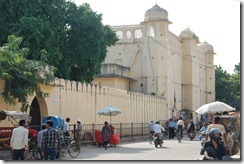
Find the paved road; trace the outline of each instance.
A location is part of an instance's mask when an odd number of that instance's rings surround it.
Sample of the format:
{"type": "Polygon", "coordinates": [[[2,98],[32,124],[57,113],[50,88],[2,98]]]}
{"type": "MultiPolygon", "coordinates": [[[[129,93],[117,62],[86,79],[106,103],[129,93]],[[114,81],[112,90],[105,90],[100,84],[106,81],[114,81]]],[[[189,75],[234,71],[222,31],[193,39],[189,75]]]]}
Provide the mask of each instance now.
{"type": "Polygon", "coordinates": [[[163,148],[155,148],[155,146],[146,141],[137,142],[121,144],[114,147],[109,147],[106,151],[103,147],[91,146],[82,147],[80,155],[74,159],[70,158],[68,154],[63,160],[121,160],[176,160],[189,160],[202,159],[202,156],[199,154],[201,146],[197,136],[192,142],[186,137],[184,137],[182,142],[178,143],[177,139],[171,140],[168,139],[164,140],[163,148]]]}

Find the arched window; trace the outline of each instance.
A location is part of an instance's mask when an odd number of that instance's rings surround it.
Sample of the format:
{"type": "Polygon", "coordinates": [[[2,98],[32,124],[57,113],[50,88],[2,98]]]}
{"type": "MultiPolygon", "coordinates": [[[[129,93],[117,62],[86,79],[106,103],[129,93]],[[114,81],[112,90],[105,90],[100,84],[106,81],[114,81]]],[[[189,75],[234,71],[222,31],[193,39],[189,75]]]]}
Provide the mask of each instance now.
{"type": "Polygon", "coordinates": [[[131,38],[131,31],[127,31],[126,35],[128,40],[129,39],[131,38]]]}
{"type": "Polygon", "coordinates": [[[135,37],[138,38],[142,38],[142,31],[140,30],[135,30],[135,37]]]}
{"type": "Polygon", "coordinates": [[[153,27],[151,25],[148,32],[148,36],[154,37],[155,35],[155,31],[153,27]]]}
{"type": "Polygon", "coordinates": [[[123,32],[121,31],[116,31],[116,33],[119,39],[123,39],[123,32]]]}

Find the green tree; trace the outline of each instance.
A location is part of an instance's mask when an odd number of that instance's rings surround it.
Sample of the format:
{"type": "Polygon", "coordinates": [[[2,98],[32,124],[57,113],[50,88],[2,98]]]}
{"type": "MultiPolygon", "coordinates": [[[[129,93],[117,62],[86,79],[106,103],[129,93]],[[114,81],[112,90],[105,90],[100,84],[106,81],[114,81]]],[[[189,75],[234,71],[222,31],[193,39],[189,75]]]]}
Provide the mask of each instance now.
{"type": "Polygon", "coordinates": [[[241,110],[240,109],[240,63],[237,65],[235,65],[234,73],[232,74],[227,73],[221,66],[215,66],[215,83],[216,97],[216,101],[221,101],[226,103],[236,108],[237,111],[241,110]]]}
{"type": "Polygon", "coordinates": [[[215,87],[216,97],[216,101],[221,101],[227,103],[228,103],[228,99],[230,95],[229,81],[230,75],[231,74],[227,73],[219,64],[219,66],[215,66],[215,87]]]}
{"type": "MultiPolygon", "coordinates": [[[[16,100],[22,104],[21,111],[26,111],[28,107],[27,97],[35,93],[40,96],[45,97],[49,95],[43,92],[40,88],[40,84],[46,84],[52,82],[54,79],[54,73],[53,75],[54,68],[49,66],[43,62],[39,61],[32,60],[28,60],[25,58],[29,51],[27,48],[19,48],[20,44],[21,44],[22,38],[13,36],[8,36],[8,43],[7,43],[0,47],[0,79],[5,80],[5,85],[4,90],[1,94],[4,99],[4,101],[11,105],[16,104],[16,100]]],[[[46,52],[41,52],[44,53],[46,52]]]]}
{"type": "Polygon", "coordinates": [[[235,65],[234,73],[231,76],[229,81],[229,85],[231,92],[230,91],[229,103],[238,110],[240,110],[241,105],[240,107],[241,102],[240,97],[241,93],[240,92],[241,90],[240,85],[241,87],[240,82],[240,63],[237,65],[235,65]]]}
{"type": "Polygon", "coordinates": [[[0,36],[2,44],[7,42],[6,36],[13,34],[22,37],[23,41],[20,47],[26,47],[31,51],[26,57],[29,59],[40,60],[44,59],[48,64],[57,68],[55,75],[56,77],[85,82],[91,82],[96,74],[100,74],[101,64],[105,59],[108,46],[114,45],[118,39],[116,35],[108,25],[102,25],[102,15],[92,11],[88,3],[78,6],[74,2],[63,0],[23,0],[19,1],[15,0],[0,0],[0,9],[4,13],[0,15],[1,31],[0,36]],[[45,56],[39,52],[46,51],[45,56]]]}

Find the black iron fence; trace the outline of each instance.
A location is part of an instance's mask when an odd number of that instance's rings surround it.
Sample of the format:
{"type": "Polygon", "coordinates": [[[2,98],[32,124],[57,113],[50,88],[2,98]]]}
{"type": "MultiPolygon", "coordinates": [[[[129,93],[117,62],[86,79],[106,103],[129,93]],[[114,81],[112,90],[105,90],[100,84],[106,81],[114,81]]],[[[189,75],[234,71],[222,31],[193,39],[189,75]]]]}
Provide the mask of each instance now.
{"type": "MultiPolygon", "coordinates": [[[[134,137],[141,138],[149,136],[148,123],[119,123],[117,124],[116,124],[111,125],[115,128],[114,131],[115,134],[118,133],[120,134],[120,138],[121,140],[130,138],[133,139],[134,137]]],[[[82,141],[94,141],[95,130],[101,131],[104,124],[97,124],[91,123],[93,124],[83,124],[82,127],[82,141]]],[[[72,124],[74,125],[69,125],[70,127],[70,133],[73,138],[76,139],[77,135],[75,132],[77,131],[77,124],[72,124]]]]}
{"type": "MultiPolygon", "coordinates": [[[[121,141],[128,140],[134,141],[134,139],[147,139],[149,138],[149,134],[148,123],[142,123],[122,123],[112,124],[115,129],[114,130],[114,134],[119,133],[120,135],[120,139],[121,141]]],[[[94,142],[95,142],[95,130],[101,131],[104,124],[96,124],[92,123],[90,124],[82,124],[82,135],[81,142],[85,143],[94,142]]],[[[72,138],[76,140],[77,138],[77,124],[70,124],[69,127],[70,134],[72,138]]],[[[38,131],[42,128],[38,125],[30,125],[29,128],[34,129],[38,131]]],[[[168,134],[167,128],[165,125],[166,122],[164,120],[163,122],[161,121],[162,122],[161,124],[165,127],[166,133],[164,134],[165,138],[168,134]]]]}

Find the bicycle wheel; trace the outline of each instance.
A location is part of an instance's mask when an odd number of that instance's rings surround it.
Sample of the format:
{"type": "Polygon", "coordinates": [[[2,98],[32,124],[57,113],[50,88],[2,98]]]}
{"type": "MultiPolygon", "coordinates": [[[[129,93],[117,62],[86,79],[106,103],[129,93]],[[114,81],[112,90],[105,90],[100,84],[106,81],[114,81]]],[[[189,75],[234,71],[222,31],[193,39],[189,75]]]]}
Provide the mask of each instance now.
{"type": "Polygon", "coordinates": [[[34,148],[30,148],[26,157],[26,161],[27,160],[33,159],[32,158],[34,155],[34,148]]]}
{"type": "Polygon", "coordinates": [[[55,159],[60,160],[62,159],[63,150],[62,147],[58,147],[57,152],[55,159]]]}
{"type": "Polygon", "coordinates": [[[68,151],[69,155],[73,158],[76,158],[80,153],[80,144],[79,146],[78,142],[74,141],[72,141],[68,149],[68,151]]]}
{"type": "Polygon", "coordinates": [[[41,149],[37,147],[35,147],[34,152],[34,158],[38,160],[41,160],[41,149]]]}

